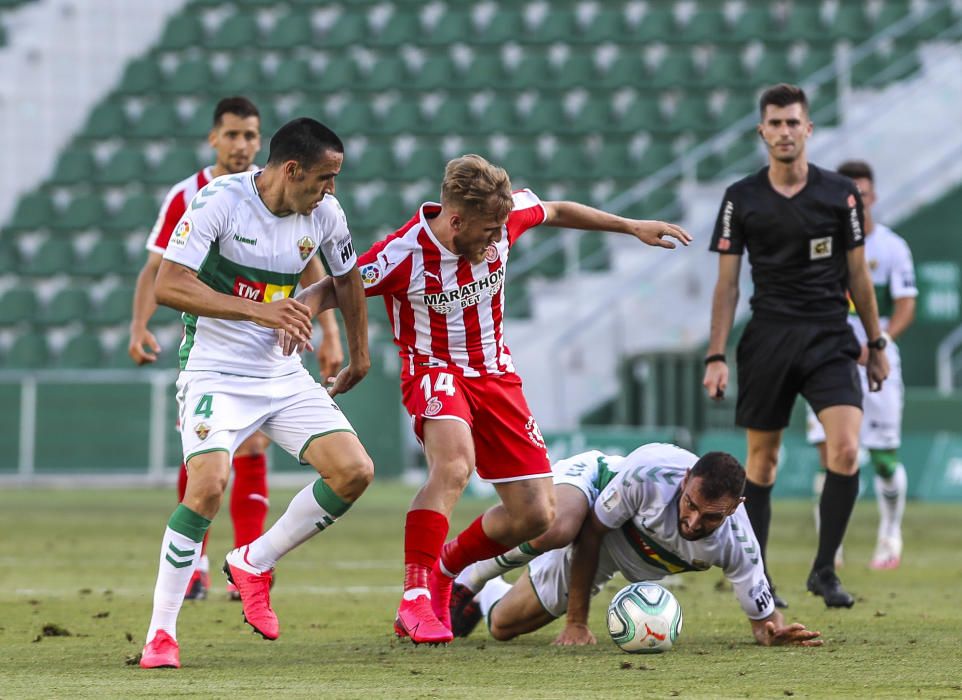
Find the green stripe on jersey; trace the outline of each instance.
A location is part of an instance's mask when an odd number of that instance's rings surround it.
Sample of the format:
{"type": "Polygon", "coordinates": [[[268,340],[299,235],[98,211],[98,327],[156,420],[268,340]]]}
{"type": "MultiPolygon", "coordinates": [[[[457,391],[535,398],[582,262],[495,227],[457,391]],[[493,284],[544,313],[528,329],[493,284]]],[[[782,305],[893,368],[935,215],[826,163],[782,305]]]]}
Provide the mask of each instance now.
{"type": "Polygon", "coordinates": [[[235,284],[238,278],[255,283],[294,287],[298,283],[302,270],[294,273],[285,273],[267,270],[246,266],[224,257],[219,250],[219,243],[215,241],[212,245],[208,254],[198,273],[198,278],[203,282],[216,291],[234,296],[235,284]]]}
{"type": "Polygon", "coordinates": [[[178,351],[179,367],[182,370],[186,369],[189,355],[193,347],[197,326],[198,317],[196,315],[184,312],[182,318],[185,328],[185,333],[178,351]]]}
{"type": "Polygon", "coordinates": [[[597,466],[598,466],[595,485],[599,492],[605,488],[616,476],[617,472],[612,471],[609,467],[605,457],[602,456],[597,459],[597,466]]]}

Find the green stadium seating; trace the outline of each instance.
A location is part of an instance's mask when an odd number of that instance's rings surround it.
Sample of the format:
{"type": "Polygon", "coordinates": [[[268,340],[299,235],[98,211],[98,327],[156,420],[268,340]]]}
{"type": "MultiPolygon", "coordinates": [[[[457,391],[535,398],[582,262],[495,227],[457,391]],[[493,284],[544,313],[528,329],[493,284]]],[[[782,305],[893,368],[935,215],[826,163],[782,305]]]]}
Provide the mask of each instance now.
{"type": "Polygon", "coordinates": [[[26,281],[22,286],[13,288],[5,292],[0,298],[0,327],[9,326],[24,322],[31,322],[35,319],[39,306],[35,295],[26,281]]]}
{"type": "Polygon", "coordinates": [[[585,25],[579,25],[573,37],[576,41],[589,45],[595,45],[605,42],[616,41],[621,42],[625,40],[625,21],[623,11],[618,7],[609,7],[605,5],[600,5],[590,22],[585,25]]]}
{"type": "Polygon", "coordinates": [[[678,33],[684,36],[684,41],[688,43],[697,42],[702,43],[716,41],[728,33],[728,25],[725,20],[723,10],[719,8],[701,8],[692,17],[688,23],[678,29],[678,33]]]}
{"type": "Polygon", "coordinates": [[[301,46],[309,46],[313,44],[314,38],[310,14],[305,10],[297,8],[292,8],[289,12],[277,20],[272,29],[261,37],[260,44],[265,49],[289,50],[301,46]]]}
{"type": "Polygon", "coordinates": [[[472,43],[484,46],[499,46],[509,41],[515,41],[526,35],[520,8],[512,5],[499,5],[495,14],[489,23],[485,26],[473,25],[470,35],[465,39],[472,43]]]}
{"type": "Polygon", "coordinates": [[[93,109],[80,136],[95,139],[102,139],[115,137],[126,132],[128,125],[122,104],[118,101],[108,100],[93,109]]]}
{"type": "Polygon", "coordinates": [[[120,147],[97,173],[94,179],[99,185],[123,185],[140,180],[148,170],[143,152],[138,148],[120,147]]]}
{"type": "Polygon", "coordinates": [[[75,231],[98,228],[104,224],[107,218],[106,210],[99,194],[95,193],[76,195],[71,201],[68,207],[52,220],[51,227],[58,231],[75,231]]]}
{"type": "Polygon", "coordinates": [[[467,8],[463,7],[455,7],[449,2],[437,24],[428,30],[423,31],[419,38],[419,42],[429,46],[449,46],[473,41],[473,34],[467,8]]]}
{"type": "Polygon", "coordinates": [[[862,3],[839,3],[836,13],[827,27],[829,37],[836,40],[843,39],[854,41],[862,41],[872,33],[872,28],[862,3]]]}
{"type": "Polygon", "coordinates": [[[175,146],[170,147],[156,166],[148,169],[142,179],[149,184],[170,187],[192,173],[196,172],[200,167],[195,149],[188,146],[175,146]]]}
{"type": "Polygon", "coordinates": [[[506,80],[507,76],[499,56],[492,52],[478,51],[469,67],[463,71],[456,71],[455,84],[463,88],[471,90],[493,87],[503,84],[506,80]]]}
{"type": "MultiPolygon", "coordinates": [[[[154,139],[169,138],[171,134],[176,134],[179,130],[180,119],[177,113],[176,105],[168,101],[157,101],[148,105],[138,119],[132,124],[129,134],[134,137],[145,139],[154,139]]],[[[208,117],[208,131],[210,127],[210,117],[208,117]]]]}
{"type": "Polygon", "coordinates": [[[128,64],[124,71],[117,89],[121,93],[128,95],[142,95],[154,92],[163,81],[163,76],[156,60],[151,56],[134,60],[128,64]]]}
{"type": "Polygon", "coordinates": [[[113,289],[86,320],[90,323],[98,325],[115,325],[129,321],[134,290],[132,286],[124,286],[113,289]]]}
{"type": "Polygon", "coordinates": [[[256,43],[259,33],[256,17],[251,12],[239,11],[224,20],[217,28],[204,42],[204,46],[207,50],[218,51],[234,50],[248,47],[256,43]]]}
{"type": "Polygon", "coordinates": [[[225,74],[216,81],[217,90],[221,94],[238,94],[250,91],[252,86],[264,85],[266,81],[261,69],[260,59],[255,56],[245,56],[232,62],[225,74]]]}
{"type": "Polygon", "coordinates": [[[90,312],[90,301],[86,287],[81,285],[74,285],[66,288],[57,293],[45,306],[35,319],[37,323],[45,325],[65,325],[72,322],[83,321],[90,312]]]}
{"type": "MultiPolygon", "coordinates": [[[[184,138],[191,139],[194,143],[206,139],[213,126],[213,115],[217,100],[208,100],[198,104],[189,118],[181,122],[177,116],[168,114],[160,117],[165,120],[174,119],[173,123],[166,123],[171,130],[167,135],[171,134],[184,138]]],[[[181,176],[175,182],[185,176],[181,176]]]]}
{"type": "Polygon", "coordinates": [[[378,31],[371,31],[368,40],[371,45],[382,47],[392,47],[401,46],[409,43],[413,37],[418,37],[422,33],[416,11],[409,11],[403,5],[395,4],[393,13],[383,27],[378,31]]]}
{"type": "Polygon", "coordinates": [[[421,67],[414,71],[406,70],[406,82],[419,90],[428,91],[451,88],[455,80],[455,72],[452,64],[444,54],[439,52],[430,56],[421,67]]]}
{"type": "Polygon", "coordinates": [[[325,93],[352,87],[361,80],[355,63],[349,56],[328,55],[328,61],[324,68],[311,80],[311,84],[307,85],[305,89],[318,92],[325,93]]]}
{"type": "Polygon", "coordinates": [[[57,365],[66,368],[93,368],[101,365],[103,358],[103,350],[97,337],[88,331],[83,331],[69,339],[57,358],[57,365]]]}
{"type": "Polygon", "coordinates": [[[696,82],[709,89],[720,87],[735,87],[745,84],[748,80],[741,56],[741,47],[722,46],[714,46],[714,50],[703,72],[698,73],[696,82]]]}
{"type": "Polygon", "coordinates": [[[315,42],[315,46],[320,49],[328,47],[341,48],[363,44],[368,30],[363,14],[346,11],[346,6],[343,12],[329,29],[315,42]]]}
{"type": "Polygon", "coordinates": [[[49,277],[60,274],[72,274],[74,267],[74,252],[68,237],[57,235],[51,235],[43,244],[25,263],[20,270],[25,277],[49,277]]]}
{"type": "Polygon", "coordinates": [[[199,15],[192,12],[185,12],[174,15],[166,25],[157,45],[157,50],[169,52],[184,50],[203,44],[203,27],[199,15]]]}
{"type": "Polygon", "coordinates": [[[789,13],[781,28],[781,33],[785,38],[798,39],[817,40],[824,37],[828,28],[822,18],[822,3],[804,2],[795,2],[790,5],[789,13]]]}
{"type": "Polygon", "coordinates": [[[0,275],[12,274],[19,271],[20,262],[16,247],[10,242],[9,237],[4,237],[0,236],[0,275]]]}
{"type": "MultiPolygon", "coordinates": [[[[158,215],[160,204],[156,198],[150,195],[142,193],[136,193],[129,196],[119,210],[107,218],[102,227],[105,231],[113,233],[127,233],[138,229],[146,231],[152,227],[158,215]]],[[[178,179],[167,184],[172,185],[187,176],[182,173],[178,179]]],[[[188,176],[191,171],[187,171],[188,176]]]]}
{"type": "Polygon", "coordinates": [[[771,36],[774,25],[772,17],[770,3],[747,3],[742,12],[737,18],[728,31],[721,37],[735,42],[739,44],[754,39],[771,36]]]}
{"type": "Polygon", "coordinates": [[[578,252],[578,264],[580,269],[586,271],[601,271],[610,269],[609,249],[601,236],[590,232],[578,236],[577,242],[578,252]]]}
{"type": "Polygon", "coordinates": [[[533,42],[553,43],[570,41],[576,34],[577,27],[572,7],[554,6],[546,14],[540,23],[524,35],[526,41],[533,42]]]}
{"type": "Polygon", "coordinates": [[[5,358],[5,363],[8,368],[15,369],[40,369],[49,365],[50,354],[46,339],[43,334],[35,332],[27,332],[18,336],[13,343],[5,358]]]}
{"type": "Polygon", "coordinates": [[[7,225],[8,230],[17,231],[37,229],[49,226],[56,215],[48,191],[34,191],[20,199],[10,220],[7,225]]]}
{"type": "Polygon", "coordinates": [[[649,3],[646,11],[640,22],[636,26],[628,27],[627,40],[630,44],[643,45],[658,41],[664,41],[668,38],[676,36],[676,28],[671,7],[661,4],[649,3]]]}
{"type": "Polygon", "coordinates": [[[104,238],[99,240],[89,253],[76,264],[74,274],[87,277],[99,278],[111,274],[120,274],[125,275],[130,273],[133,267],[129,262],[125,246],[121,241],[114,238],[104,238]]]}
{"type": "Polygon", "coordinates": [[[97,166],[92,153],[89,149],[81,146],[73,146],[62,153],[53,171],[48,179],[49,184],[62,185],[76,184],[88,181],[93,178],[97,170],[97,166]]]}
{"type": "Polygon", "coordinates": [[[162,92],[175,95],[207,92],[214,86],[215,82],[210,67],[209,61],[205,58],[182,61],[173,72],[159,87],[162,92]]]}
{"type": "Polygon", "coordinates": [[[315,78],[313,75],[308,61],[302,58],[290,57],[279,63],[273,75],[266,79],[272,89],[279,93],[284,93],[303,90],[312,89],[315,78]]]}

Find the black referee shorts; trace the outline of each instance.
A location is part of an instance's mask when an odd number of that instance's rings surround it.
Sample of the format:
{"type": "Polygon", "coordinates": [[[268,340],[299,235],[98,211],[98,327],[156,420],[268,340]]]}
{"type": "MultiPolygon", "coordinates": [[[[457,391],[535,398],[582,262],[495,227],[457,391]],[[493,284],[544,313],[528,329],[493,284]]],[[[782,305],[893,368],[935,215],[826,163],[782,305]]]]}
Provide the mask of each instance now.
{"type": "Polygon", "coordinates": [[[741,427],[762,430],[779,430],[788,426],[795,399],[799,393],[807,400],[816,414],[825,408],[838,405],[862,406],[862,390],[857,368],[860,346],[847,322],[815,322],[758,320],[753,318],[747,325],[737,349],[738,393],[736,411],[736,424],[741,427]]]}

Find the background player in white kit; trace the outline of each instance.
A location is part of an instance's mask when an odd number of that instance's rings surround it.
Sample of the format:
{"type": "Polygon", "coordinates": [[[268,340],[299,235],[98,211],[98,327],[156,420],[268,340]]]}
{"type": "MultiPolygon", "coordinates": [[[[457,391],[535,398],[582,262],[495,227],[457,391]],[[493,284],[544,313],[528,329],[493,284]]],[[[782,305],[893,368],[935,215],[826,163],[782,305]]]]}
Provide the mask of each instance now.
{"type": "Polygon", "coordinates": [[[373,465],[349,423],[330,397],[360,382],[369,368],[365,301],[352,242],[343,211],[333,195],[343,160],[343,144],[333,131],[312,119],[300,118],[285,124],[272,138],[267,166],[261,171],[227,176],[213,181],[196,195],[170,240],[157,277],[157,301],[184,311],[186,331],[179,353],[182,373],[177,381],[184,455],[190,474],[185,497],[169,519],[161,549],[152,616],[140,665],[145,668],[180,667],[176,623],[185,587],[196,563],[203,535],[220,506],[229,471],[231,453],[258,428],[303,463],[313,466],[321,477],[297,494],[274,527],[255,541],[228,554],[225,570],[241,594],[245,621],[266,639],[276,639],[280,630],[268,596],[274,565],[284,554],[326,528],[347,511],[373,478],[373,465]],[[309,343],[312,317],[334,302],[335,295],[347,328],[351,363],[338,374],[330,394],[310,376],[298,357],[287,355],[278,344],[278,331],[300,343],[309,343]],[[322,250],[334,279],[306,289],[302,299],[322,286],[335,293],[305,304],[290,298],[310,258],[322,250]]]}
{"type": "Polygon", "coordinates": [[[554,643],[561,645],[593,644],[596,640],[587,625],[590,599],[619,570],[629,581],[655,581],[671,574],[722,567],[750,621],[757,642],[767,646],[787,644],[821,645],[820,632],[807,630],[800,622],[785,626],[781,613],[775,608],[756,541],[742,503],[744,471],[734,456],[714,451],[700,458],[673,445],[653,444],[641,446],[622,461],[615,475],[596,497],[575,544],[537,556],[513,588],[498,577],[489,582],[480,594],[481,609],[488,617],[492,637],[503,641],[539,629],[567,612],[567,624],[554,643]]]}
{"type": "MultiPolygon", "coordinates": [[[[865,161],[846,161],[838,167],[838,172],[854,180],[863,200],[865,225],[865,256],[875,289],[881,328],[887,341],[885,351],[890,367],[889,376],[879,392],[868,393],[865,364],[868,353],[866,334],[858,316],[850,306],[849,322],[862,349],[858,367],[863,387],[863,418],[860,438],[875,471],[874,484],[880,517],[875,551],[870,564],[872,569],[891,569],[899,567],[902,550],[901,526],[907,491],[907,475],[897,453],[900,446],[904,393],[899,350],[895,342],[914,321],[917,292],[911,251],[903,238],[873,219],[872,207],[877,200],[872,169],[865,161]]],[[[809,442],[817,445],[823,467],[826,459],[824,429],[811,409],[807,408],[807,435],[809,442]]],[[[823,473],[816,477],[816,491],[820,491],[823,473]]]]}

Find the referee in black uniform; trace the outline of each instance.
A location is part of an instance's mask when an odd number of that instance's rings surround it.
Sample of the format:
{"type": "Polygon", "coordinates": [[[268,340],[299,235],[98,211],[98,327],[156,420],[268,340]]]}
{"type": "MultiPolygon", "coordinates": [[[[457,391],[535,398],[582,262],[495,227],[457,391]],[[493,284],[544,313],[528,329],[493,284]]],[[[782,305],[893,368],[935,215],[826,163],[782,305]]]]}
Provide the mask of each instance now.
{"type": "Polygon", "coordinates": [[[888,372],[873,286],[865,260],[862,204],[857,188],[850,179],[808,163],[804,146],[813,130],[803,89],[782,83],[766,90],[760,98],[761,123],[757,129],[768,150],[769,165],[727,188],[710,246],[719,255],[719,274],[713,297],[710,341],[703,384],[712,398],[722,398],[730,377],[725,352],[739,293],[738,282],[742,254],[747,248],[755,290],[751,299],[752,315],[737,349],[738,386],[736,423],[747,430],[745,505],[762,550],[764,562],[771,515],[770,495],[775,479],[781,437],[799,393],[807,400],[825,428],[828,469],[819,507],[821,522],[816,556],[807,583],[808,590],[822,597],[828,607],[851,607],[855,599],[843,589],[834,569],[834,554],[843,538],[858,492],[858,452],[862,397],[857,365],[860,347],[846,321],[849,293],[869,337],[868,377],[870,390],[877,392],[888,372]]]}

